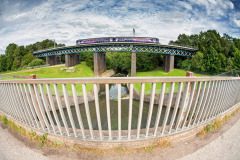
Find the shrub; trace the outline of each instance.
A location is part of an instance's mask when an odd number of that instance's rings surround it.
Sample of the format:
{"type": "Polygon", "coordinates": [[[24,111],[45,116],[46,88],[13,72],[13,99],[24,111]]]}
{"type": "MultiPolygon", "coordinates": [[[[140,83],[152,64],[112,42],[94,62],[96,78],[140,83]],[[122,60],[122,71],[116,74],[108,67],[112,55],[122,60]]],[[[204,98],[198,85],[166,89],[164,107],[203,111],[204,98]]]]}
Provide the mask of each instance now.
{"type": "Polygon", "coordinates": [[[190,70],[192,65],[192,64],[191,60],[187,59],[180,62],[180,68],[186,70],[190,70]]]}
{"type": "Polygon", "coordinates": [[[2,119],[3,124],[6,126],[8,125],[8,120],[6,116],[3,116],[2,119]]]}
{"type": "Polygon", "coordinates": [[[31,61],[28,65],[30,67],[42,65],[44,64],[44,61],[41,59],[35,59],[31,61]]]}

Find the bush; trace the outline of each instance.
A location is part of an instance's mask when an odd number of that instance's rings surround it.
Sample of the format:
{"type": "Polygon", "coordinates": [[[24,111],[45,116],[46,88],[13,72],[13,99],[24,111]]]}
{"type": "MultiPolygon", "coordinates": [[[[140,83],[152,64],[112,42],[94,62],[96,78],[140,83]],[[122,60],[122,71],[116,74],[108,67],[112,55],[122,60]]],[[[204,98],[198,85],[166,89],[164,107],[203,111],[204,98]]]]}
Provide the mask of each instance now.
{"type": "Polygon", "coordinates": [[[190,59],[187,59],[180,62],[180,68],[186,70],[190,70],[192,66],[192,63],[190,59]]]}
{"type": "MultiPolygon", "coordinates": [[[[113,69],[116,73],[120,73],[127,74],[131,69],[131,53],[129,52],[112,52],[114,53],[108,52],[110,53],[106,53],[106,61],[107,69],[113,69]]],[[[137,71],[147,71],[155,69],[160,65],[162,65],[163,61],[163,55],[159,54],[147,53],[137,53],[136,55],[137,60],[136,63],[137,67],[137,71]]],[[[91,67],[93,70],[93,53],[82,53],[80,57],[81,57],[81,61],[86,61],[87,66],[91,67]]]]}
{"type": "Polygon", "coordinates": [[[161,54],[147,53],[137,53],[137,70],[140,71],[149,71],[157,68],[161,63],[162,66],[163,60],[163,56],[161,54]]]}
{"type": "Polygon", "coordinates": [[[94,53],[88,52],[84,52],[80,54],[80,61],[85,61],[87,66],[89,66],[92,70],[94,68],[93,63],[93,57],[94,53]]]}
{"type": "Polygon", "coordinates": [[[6,116],[3,116],[2,119],[3,124],[6,126],[8,125],[8,120],[6,116]]]}
{"type": "Polygon", "coordinates": [[[35,59],[31,61],[28,65],[30,67],[37,66],[45,64],[45,62],[41,59],[35,59]]]}
{"type": "Polygon", "coordinates": [[[126,52],[121,52],[119,53],[109,53],[107,56],[107,65],[108,65],[114,70],[118,73],[128,73],[131,67],[131,54],[126,52]]]}

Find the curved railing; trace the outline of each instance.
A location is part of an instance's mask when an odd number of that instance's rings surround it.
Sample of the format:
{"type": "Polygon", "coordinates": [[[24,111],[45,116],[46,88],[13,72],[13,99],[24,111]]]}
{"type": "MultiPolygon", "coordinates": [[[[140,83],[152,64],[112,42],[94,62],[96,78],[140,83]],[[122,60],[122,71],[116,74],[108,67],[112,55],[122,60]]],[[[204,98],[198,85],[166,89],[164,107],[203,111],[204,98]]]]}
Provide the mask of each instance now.
{"type": "Polygon", "coordinates": [[[25,80],[12,80],[0,81],[0,111],[13,119],[34,130],[54,135],[70,137],[82,140],[97,141],[107,141],[109,142],[147,139],[175,134],[207,123],[228,110],[240,101],[240,78],[236,77],[155,77],[121,78],[90,78],[68,79],[47,79],[25,80]]]}

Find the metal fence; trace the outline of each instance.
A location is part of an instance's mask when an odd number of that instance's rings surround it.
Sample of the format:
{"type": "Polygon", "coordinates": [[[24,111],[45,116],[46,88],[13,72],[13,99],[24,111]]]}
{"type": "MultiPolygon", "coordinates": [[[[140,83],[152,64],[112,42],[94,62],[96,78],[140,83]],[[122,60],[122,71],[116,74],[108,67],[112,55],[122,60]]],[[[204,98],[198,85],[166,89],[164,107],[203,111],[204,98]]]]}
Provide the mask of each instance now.
{"type": "Polygon", "coordinates": [[[16,80],[0,81],[0,111],[26,126],[38,131],[54,135],[71,137],[83,140],[100,141],[123,141],[147,139],[156,137],[160,137],[178,133],[198,126],[207,123],[229,109],[240,101],[240,78],[236,77],[164,77],[140,77],[136,78],[132,77],[118,77],[116,78],[90,78],[68,79],[46,79],[24,80],[16,80]],[[123,93],[124,87],[128,92],[123,93]]]}

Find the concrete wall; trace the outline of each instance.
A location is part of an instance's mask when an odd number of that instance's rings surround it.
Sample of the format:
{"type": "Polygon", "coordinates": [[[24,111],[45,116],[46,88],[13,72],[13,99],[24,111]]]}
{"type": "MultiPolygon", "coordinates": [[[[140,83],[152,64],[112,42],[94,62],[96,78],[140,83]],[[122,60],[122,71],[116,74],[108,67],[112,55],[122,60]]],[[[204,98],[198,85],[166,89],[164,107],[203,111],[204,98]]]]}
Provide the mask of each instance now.
{"type": "Polygon", "coordinates": [[[164,58],[164,66],[163,69],[164,67],[164,71],[169,72],[174,69],[174,55],[165,55],[164,58]]]}
{"type": "Polygon", "coordinates": [[[94,54],[94,72],[95,76],[100,76],[105,70],[106,72],[106,53],[103,52],[99,53],[101,52],[97,52],[95,53],[94,54]]]}
{"type": "Polygon", "coordinates": [[[136,53],[134,52],[132,52],[131,57],[131,76],[135,76],[136,74],[136,53]]]}
{"type": "Polygon", "coordinates": [[[46,57],[46,64],[50,65],[50,66],[58,64],[58,57],[54,55],[55,56],[50,56],[46,57]]]}

